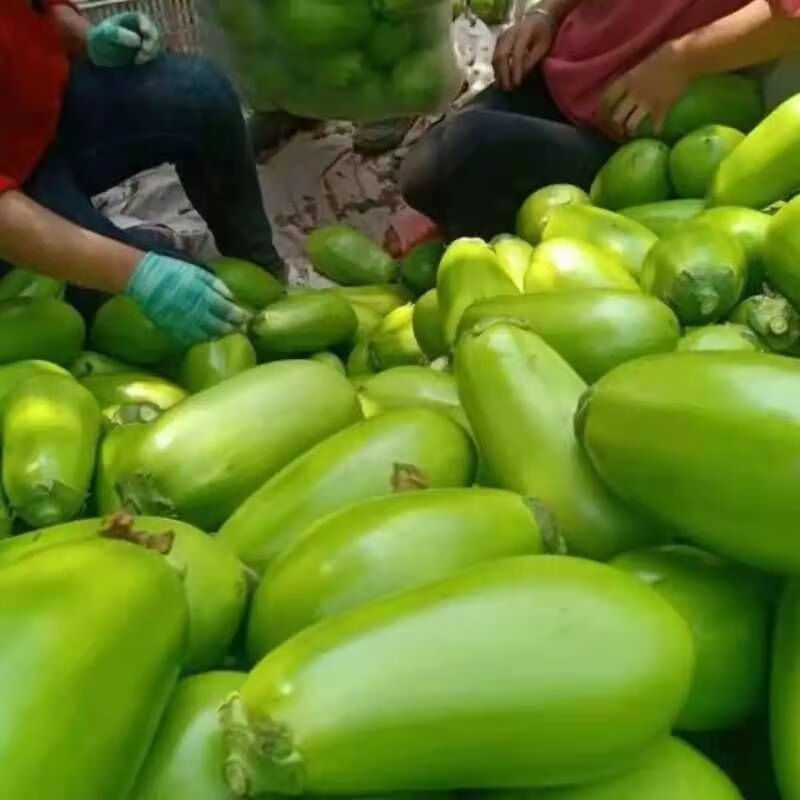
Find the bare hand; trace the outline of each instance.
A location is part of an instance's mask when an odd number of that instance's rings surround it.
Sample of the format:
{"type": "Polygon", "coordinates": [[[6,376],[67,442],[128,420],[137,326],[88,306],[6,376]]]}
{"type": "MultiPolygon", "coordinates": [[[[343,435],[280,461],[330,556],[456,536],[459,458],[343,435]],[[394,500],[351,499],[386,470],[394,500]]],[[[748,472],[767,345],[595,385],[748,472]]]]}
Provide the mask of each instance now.
{"type": "Polygon", "coordinates": [[[497,40],[493,60],[493,67],[499,87],[505,91],[510,91],[519,87],[525,78],[547,53],[552,45],[556,33],[555,24],[544,15],[536,13],[528,15],[504,31],[497,40]]]}
{"type": "Polygon", "coordinates": [[[624,139],[633,137],[644,120],[650,116],[656,136],[662,132],[667,115],[674,104],[683,96],[690,82],[690,75],[680,56],[668,43],[657,50],[638,65],[613,83],[605,92],[601,101],[601,109],[604,117],[618,136],[624,139]]]}

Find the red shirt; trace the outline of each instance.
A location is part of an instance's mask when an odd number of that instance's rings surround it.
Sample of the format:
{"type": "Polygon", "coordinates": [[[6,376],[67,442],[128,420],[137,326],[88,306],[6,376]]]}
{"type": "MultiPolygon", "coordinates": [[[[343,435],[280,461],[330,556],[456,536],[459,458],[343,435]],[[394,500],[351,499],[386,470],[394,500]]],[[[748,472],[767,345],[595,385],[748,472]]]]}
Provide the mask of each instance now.
{"type": "MultiPolygon", "coordinates": [[[[551,94],[563,113],[575,123],[587,125],[603,130],[603,123],[598,107],[603,91],[609,84],[639,63],[661,45],[730,14],[748,4],[750,0],[583,0],[564,20],[552,49],[543,66],[544,76],[551,94]]],[[[772,0],[776,8],[800,17],[800,0],[772,0]]]]}
{"type": "Polygon", "coordinates": [[[3,106],[0,116],[0,191],[18,187],[30,176],[53,138],[59,118],[62,98],[69,72],[68,61],[62,47],[58,29],[47,9],[55,5],[69,4],[68,0],[43,0],[44,13],[34,11],[28,0],[0,0],[0,94],[3,106]]]}
{"type": "Polygon", "coordinates": [[[800,0],[770,0],[773,7],[777,10],[782,12],[791,17],[800,17],[800,0]]]}

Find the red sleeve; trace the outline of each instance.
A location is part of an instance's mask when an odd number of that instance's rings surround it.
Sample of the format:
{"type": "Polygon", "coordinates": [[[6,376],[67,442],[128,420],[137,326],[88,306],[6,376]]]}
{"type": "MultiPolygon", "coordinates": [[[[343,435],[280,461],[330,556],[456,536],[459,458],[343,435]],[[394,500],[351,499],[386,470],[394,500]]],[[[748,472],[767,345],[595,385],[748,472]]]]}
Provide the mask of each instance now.
{"type": "Polygon", "coordinates": [[[800,17],[800,0],[770,0],[771,5],[777,12],[790,17],[800,17]]]}
{"type": "Polygon", "coordinates": [[[67,5],[73,7],[76,11],[80,12],[73,0],[43,0],[43,5],[48,8],[50,8],[61,5],[67,5]]]}
{"type": "Polygon", "coordinates": [[[18,183],[15,179],[10,176],[5,175],[0,172],[0,193],[1,193],[18,188],[18,183]]]}

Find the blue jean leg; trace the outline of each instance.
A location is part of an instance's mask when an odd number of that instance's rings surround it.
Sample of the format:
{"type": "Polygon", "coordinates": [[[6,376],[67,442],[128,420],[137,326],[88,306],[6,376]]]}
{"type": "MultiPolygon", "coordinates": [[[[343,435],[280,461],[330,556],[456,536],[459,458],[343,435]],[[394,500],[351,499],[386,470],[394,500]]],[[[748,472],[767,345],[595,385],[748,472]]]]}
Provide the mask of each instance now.
{"type": "Polygon", "coordinates": [[[264,208],[255,164],[239,101],[228,79],[208,62],[198,57],[168,55],[142,67],[106,69],[83,63],[74,65],[65,97],[56,146],[78,186],[87,198],[105,190],[143,170],[165,163],[174,163],[188,197],[209,226],[221,251],[227,255],[248,259],[268,268],[276,268],[278,260],[264,208]]]}

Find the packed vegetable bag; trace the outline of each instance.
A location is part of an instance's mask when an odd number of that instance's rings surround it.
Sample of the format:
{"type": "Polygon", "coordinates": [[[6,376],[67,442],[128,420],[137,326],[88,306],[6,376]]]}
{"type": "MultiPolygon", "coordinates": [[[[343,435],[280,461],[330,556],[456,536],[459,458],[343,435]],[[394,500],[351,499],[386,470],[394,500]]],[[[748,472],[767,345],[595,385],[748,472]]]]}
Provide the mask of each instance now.
{"type": "Polygon", "coordinates": [[[200,6],[209,23],[224,32],[227,56],[252,104],[257,108],[279,108],[308,118],[375,119],[436,111],[452,101],[462,82],[450,35],[451,3],[447,0],[207,0],[200,6]]]}

